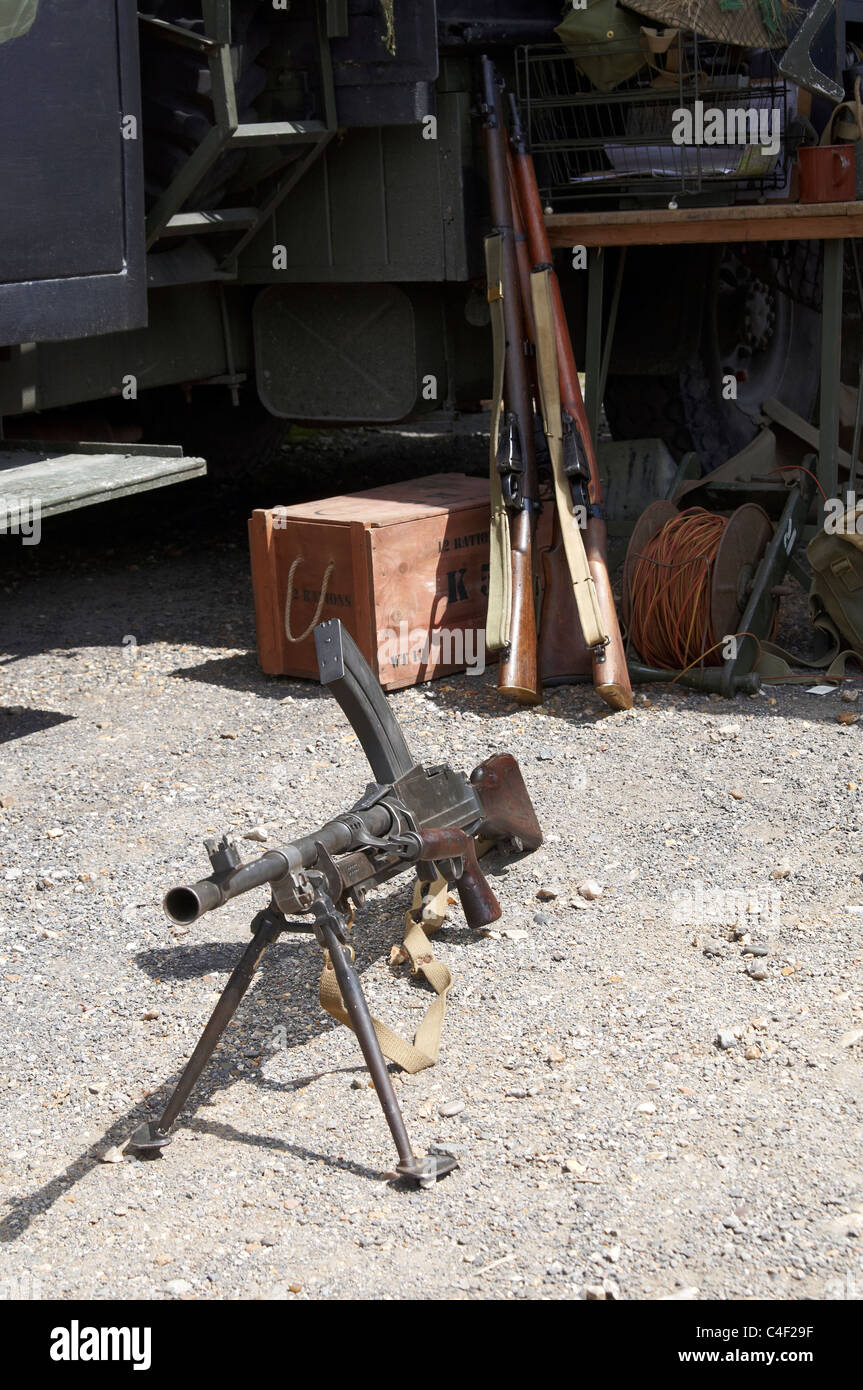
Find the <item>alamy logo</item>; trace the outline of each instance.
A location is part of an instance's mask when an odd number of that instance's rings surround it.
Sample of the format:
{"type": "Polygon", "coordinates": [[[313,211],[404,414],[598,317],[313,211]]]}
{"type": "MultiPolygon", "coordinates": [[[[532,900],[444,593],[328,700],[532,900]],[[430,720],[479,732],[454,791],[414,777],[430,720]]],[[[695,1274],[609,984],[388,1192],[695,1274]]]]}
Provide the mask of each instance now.
{"type": "Polygon", "coordinates": [[[386,666],[394,668],[408,665],[431,666],[444,665],[465,667],[467,674],[480,675],[485,671],[485,633],[483,629],[410,629],[408,622],[403,620],[398,629],[386,628],[378,631],[378,666],[381,670],[386,666]]]}
{"type": "Polygon", "coordinates": [[[20,535],[23,545],[37,545],[41,538],[41,503],[38,497],[0,497],[0,534],[20,535]]]}
{"type": "Polygon", "coordinates": [[[773,889],[758,894],[738,889],[719,889],[707,887],[697,879],[689,892],[675,892],[672,896],[673,905],[672,920],[676,925],[719,926],[744,923],[753,927],[778,927],[781,919],[781,894],[773,889]]]}
{"type": "Polygon", "coordinates": [[[146,1328],[80,1326],[78,1320],[72,1320],[69,1327],[55,1327],[51,1333],[50,1358],[55,1361],[132,1361],[134,1370],[149,1370],[151,1363],[151,1328],[146,1328]]]}
{"type": "Polygon", "coordinates": [[[847,491],[844,503],[841,498],[831,498],[826,501],[824,507],[825,516],[823,528],[826,534],[863,534],[863,502],[859,501],[853,492],[847,491]]]}
{"type": "Polygon", "coordinates": [[[704,101],[696,100],[692,109],[678,108],[672,114],[672,142],[679,146],[759,146],[765,155],[775,156],[779,154],[781,143],[781,112],[778,108],[756,107],[741,108],[721,107],[705,107],[704,101]]]}

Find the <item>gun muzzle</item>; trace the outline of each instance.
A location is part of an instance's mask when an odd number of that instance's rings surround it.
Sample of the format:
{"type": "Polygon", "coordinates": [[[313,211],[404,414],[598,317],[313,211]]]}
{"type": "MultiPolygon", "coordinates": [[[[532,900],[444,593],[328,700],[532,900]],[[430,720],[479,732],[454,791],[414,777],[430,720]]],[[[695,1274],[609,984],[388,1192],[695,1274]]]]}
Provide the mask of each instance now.
{"type": "Polygon", "coordinates": [[[178,925],[189,925],[197,920],[205,912],[221,905],[222,895],[217,885],[210,880],[203,880],[192,886],[177,886],[168,891],[163,900],[164,910],[171,921],[178,925]]]}
{"type": "Polygon", "coordinates": [[[170,920],[178,925],[188,926],[197,920],[206,912],[223,905],[234,897],[282,877],[289,871],[300,867],[300,856],[291,852],[294,847],[288,846],[285,851],[269,851],[257,859],[222,873],[214,875],[189,886],[176,886],[168,891],[163,900],[163,907],[170,920]]]}

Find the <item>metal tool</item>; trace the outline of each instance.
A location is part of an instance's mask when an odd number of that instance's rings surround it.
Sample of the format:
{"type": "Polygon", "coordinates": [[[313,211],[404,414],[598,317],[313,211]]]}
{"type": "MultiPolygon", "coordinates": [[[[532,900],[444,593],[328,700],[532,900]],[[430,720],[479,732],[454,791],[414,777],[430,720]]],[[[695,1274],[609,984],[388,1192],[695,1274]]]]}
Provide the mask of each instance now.
{"type": "Polygon", "coordinates": [[[815,67],[811,54],[812,44],[836,10],[835,0],[816,0],[778,64],[780,73],[808,91],[834,102],[843,102],[845,95],[843,86],[815,67]]]}

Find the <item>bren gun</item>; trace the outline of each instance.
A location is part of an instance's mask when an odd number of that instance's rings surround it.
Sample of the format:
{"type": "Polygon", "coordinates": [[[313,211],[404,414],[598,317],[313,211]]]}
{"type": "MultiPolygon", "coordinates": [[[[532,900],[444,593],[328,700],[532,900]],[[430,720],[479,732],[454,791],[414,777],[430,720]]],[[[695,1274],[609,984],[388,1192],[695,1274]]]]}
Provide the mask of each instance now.
{"type": "Polygon", "coordinates": [[[542,833],[516,760],[509,754],[493,754],[467,777],[447,766],[424,767],[413,760],[399,725],[379,685],[354,642],[336,619],[314,629],[320,680],[332,691],[361,743],[375,779],[352,808],[306,836],[243,864],[236,847],[227,840],[205,842],[213,873],[193,885],[171,888],[163,904],[170,921],[186,926],[242,893],[269,884],[272,900],[251,922],[253,937],[232,974],[160,1118],[140,1125],[129,1144],[140,1151],[157,1150],[170,1142],[170,1130],[245,993],[268,946],[284,932],[311,932],[329,955],[351,1027],[355,1032],[398,1152],[397,1173],[427,1187],[457,1166],[454,1157],[444,1154],[420,1158],[414,1154],[346,937],[355,909],[363,906],[368,890],[412,868],[423,885],[441,876],[457,889],[468,925],[478,929],[501,917],[501,908],[479,865],[476,842],[480,840],[515,853],[534,850],[542,843],[542,833]]]}

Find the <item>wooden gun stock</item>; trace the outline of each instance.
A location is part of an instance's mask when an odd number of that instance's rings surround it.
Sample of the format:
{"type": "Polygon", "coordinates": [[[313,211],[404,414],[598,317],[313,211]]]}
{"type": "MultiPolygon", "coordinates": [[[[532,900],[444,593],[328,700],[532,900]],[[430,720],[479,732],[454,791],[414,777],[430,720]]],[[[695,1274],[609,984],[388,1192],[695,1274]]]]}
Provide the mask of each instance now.
{"type": "Polygon", "coordinates": [[[519,850],[533,851],[543,843],[543,836],[517,760],[509,752],[491,756],[475,768],[469,779],[478,793],[483,807],[484,819],[477,832],[480,837],[496,842],[514,841],[519,850]]]}
{"type": "MultiPolygon", "coordinates": [[[[601,515],[591,515],[588,520],[584,539],[586,552],[608,641],[602,659],[592,658],[594,686],[604,700],[614,708],[632,708],[633,696],[608,572],[606,555],[607,529],[601,515]]],[[[596,459],[585,411],[557,274],[552,273],[550,279],[562,407],[574,420],[581,435],[590,470],[590,504],[599,509],[602,503],[602,494],[596,459]]],[[[519,140],[513,161],[517,196],[533,265],[552,265],[552,259],[532,157],[519,140]]],[[[557,624],[557,615],[551,621],[550,614],[540,628],[557,624]]]]}
{"type": "Polygon", "coordinates": [[[525,327],[519,284],[508,165],[509,151],[499,87],[493,64],[485,56],[482,60],[485,114],[485,144],[487,157],[492,218],[502,244],[501,272],[502,304],[505,342],[504,391],[505,410],[514,418],[523,472],[519,483],[520,497],[509,509],[512,565],[510,636],[508,648],[501,652],[498,670],[498,690],[522,703],[541,703],[543,693],[538,672],[533,550],[539,502],[533,431],[533,414],[524,355],[525,327]]]}
{"type": "MultiPolygon", "coordinates": [[[[541,684],[572,682],[590,679],[592,668],[591,656],[583,637],[559,523],[555,512],[551,547],[541,551],[543,571],[543,594],[538,639],[538,670],[541,684]]],[[[531,257],[518,199],[512,153],[508,148],[507,158],[518,275],[525,328],[529,342],[535,347],[536,340],[530,283],[531,257]]],[[[532,365],[531,384],[535,403],[539,400],[534,357],[529,359],[532,365]]]]}
{"type": "Polygon", "coordinates": [[[511,521],[512,609],[509,646],[501,652],[498,668],[498,688],[500,692],[524,704],[541,703],[542,695],[537,663],[537,634],[534,591],[532,528],[530,515],[524,510],[511,521]]]}

